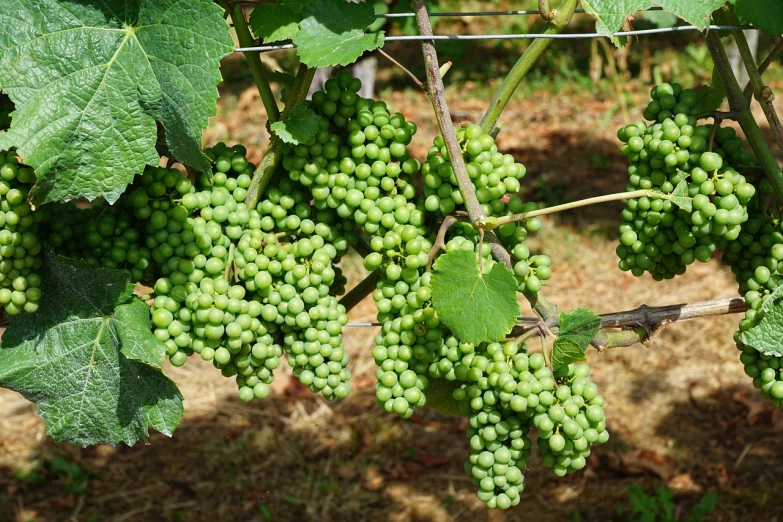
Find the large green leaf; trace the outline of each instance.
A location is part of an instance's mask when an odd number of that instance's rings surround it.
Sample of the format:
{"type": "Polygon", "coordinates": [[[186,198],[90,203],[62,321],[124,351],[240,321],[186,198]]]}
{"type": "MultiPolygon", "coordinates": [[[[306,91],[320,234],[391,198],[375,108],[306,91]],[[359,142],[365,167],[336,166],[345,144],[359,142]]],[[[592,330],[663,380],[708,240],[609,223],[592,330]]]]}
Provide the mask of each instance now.
{"type": "Polygon", "coordinates": [[[766,355],[779,357],[783,356],[783,302],[772,304],[772,298],[765,303],[766,313],[759,324],[747,331],[742,333],[742,339],[745,343],[766,355]]]}
{"type": "Polygon", "coordinates": [[[553,346],[551,358],[551,362],[554,369],[576,362],[586,360],[584,353],[588,345],[598,332],[600,328],[601,318],[586,308],[578,308],[570,312],[561,313],[559,332],[553,346]]]}
{"type": "Polygon", "coordinates": [[[168,435],[173,433],[183,412],[182,397],[176,386],[160,369],[166,347],[152,335],[148,305],[132,295],[133,287],[125,271],[93,270],[80,261],[56,257],[47,251],[45,268],[42,275],[44,295],[37,313],[13,316],[0,346],[0,385],[17,391],[36,404],[40,415],[46,420],[48,432],[55,440],[83,445],[127,443],[131,445],[148,437],[148,426],[168,435]]]}
{"type": "Polygon", "coordinates": [[[609,34],[620,31],[622,25],[628,16],[633,14],[639,10],[644,9],[650,6],[650,0],[582,0],[582,4],[586,12],[592,14],[596,19],[596,32],[603,34],[609,34]]]}
{"type": "Polygon", "coordinates": [[[293,38],[298,33],[299,27],[299,23],[302,18],[302,6],[288,3],[278,3],[274,4],[262,4],[255,7],[249,19],[249,24],[255,36],[261,39],[266,43],[270,43],[293,38]]]}
{"type": "Polygon", "coordinates": [[[736,16],[742,24],[750,24],[770,35],[783,35],[783,0],[732,0],[736,16]]]}
{"type": "Polygon", "coordinates": [[[478,268],[475,252],[466,250],[457,250],[440,255],[433,266],[432,281],[432,298],[433,304],[441,319],[461,341],[473,344],[500,341],[512,330],[520,311],[517,296],[518,286],[512,272],[500,263],[495,263],[488,273],[481,274],[478,268]]]}
{"type": "Polygon", "coordinates": [[[712,13],[723,6],[727,0],[653,0],[651,4],[662,7],[665,10],[674,14],[685,21],[697,27],[701,30],[706,29],[710,24],[710,18],[712,13]]]}
{"type": "Polygon", "coordinates": [[[294,144],[302,144],[315,137],[318,132],[319,117],[311,110],[300,104],[292,110],[290,115],[285,120],[277,121],[270,126],[271,130],[281,138],[285,143],[294,144]]]}
{"type": "Polygon", "coordinates": [[[599,33],[608,34],[620,31],[622,25],[628,16],[634,15],[637,11],[657,6],[685,21],[703,30],[709,26],[712,12],[724,5],[726,0],[582,0],[582,4],[586,11],[596,17],[596,29],[599,33]]]}
{"type": "Polygon", "coordinates": [[[17,108],[10,131],[0,135],[0,150],[16,146],[24,161],[35,168],[40,181],[35,190],[44,201],[104,197],[113,203],[129,182],[149,164],[158,164],[159,158],[155,148],[158,122],[164,127],[168,148],[178,160],[200,170],[209,170],[209,162],[201,151],[201,132],[215,112],[220,59],[233,50],[233,42],[220,8],[209,0],[104,0],[97,2],[66,0],[0,0],[0,88],[12,98],[17,108]]]}
{"type": "Polygon", "coordinates": [[[368,3],[350,3],[343,0],[316,0],[303,8],[303,18],[299,25],[299,30],[293,38],[293,42],[297,44],[300,60],[310,67],[322,67],[338,65],[347,65],[354,62],[366,51],[375,49],[383,45],[385,34],[381,31],[368,33],[364,30],[376,20],[373,7],[368,3]]]}

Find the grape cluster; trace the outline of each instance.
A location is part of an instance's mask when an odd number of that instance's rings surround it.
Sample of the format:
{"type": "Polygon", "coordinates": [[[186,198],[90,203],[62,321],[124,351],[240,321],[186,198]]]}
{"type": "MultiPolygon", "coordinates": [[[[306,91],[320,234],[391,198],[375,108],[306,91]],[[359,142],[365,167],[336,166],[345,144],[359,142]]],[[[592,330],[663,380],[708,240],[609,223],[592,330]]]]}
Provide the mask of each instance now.
{"type": "Polygon", "coordinates": [[[37,311],[41,293],[41,278],[38,272],[42,263],[40,235],[39,229],[44,213],[34,212],[28,200],[29,193],[36,180],[35,175],[32,168],[19,164],[15,149],[4,152],[0,151],[0,303],[9,315],[16,315],[23,311],[31,313],[37,311]]]}
{"type": "MultiPolygon", "coordinates": [[[[516,162],[513,156],[499,152],[493,137],[484,133],[479,125],[466,123],[457,131],[457,139],[464,157],[468,173],[475,188],[478,201],[484,214],[489,217],[500,217],[537,210],[538,206],[534,203],[524,203],[517,194],[520,189],[520,181],[526,173],[524,165],[516,162]]],[[[421,170],[426,198],[424,204],[426,211],[446,216],[457,210],[465,210],[465,205],[443,137],[436,136],[421,170]]],[[[497,228],[496,233],[503,244],[511,248],[515,263],[514,271],[521,291],[536,293],[541,289],[543,282],[551,276],[549,257],[543,255],[531,256],[529,250],[523,243],[530,232],[537,232],[542,226],[540,219],[534,217],[524,221],[508,223],[497,228]]]]}
{"type": "Polygon", "coordinates": [[[327,399],[346,396],[350,392],[348,362],[342,342],[342,329],[348,318],[335,296],[342,292],[346,280],[335,265],[349,244],[332,223],[337,219],[329,209],[315,210],[300,187],[288,180],[268,189],[266,198],[252,209],[245,204],[254,166],[247,161],[244,147],[219,145],[206,151],[216,170],[211,179],[200,175],[193,184],[176,170],[155,168],[145,173],[126,199],[135,217],[145,222],[146,245],[162,276],[156,281],[152,315],[155,336],[166,344],[171,364],[182,365],[193,352],[212,363],[226,376],[236,376],[241,401],[266,397],[280,359],[286,354],[296,376],[313,391],[322,393],[327,399]]]}
{"type": "MultiPolygon", "coordinates": [[[[547,394],[543,391],[538,395],[539,403],[549,408],[543,412],[538,412],[532,420],[539,433],[538,445],[543,450],[542,461],[547,467],[553,468],[555,475],[560,476],[580,470],[584,467],[592,445],[596,443],[605,443],[609,438],[603,409],[604,399],[598,394],[596,385],[587,380],[590,370],[589,365],[570,365],[555,373],[556,388],[547,394]]],[[[543,366],[535,372],[541,382],[548,383],[551,373],[547,367],[543,366]]],[[[531,368],[535,369],[541,363],[531,358],[531,368]]]]}
{"type": "Polygon", "coordinates": [[[285,147],[283,165],[291,179],[300,183],[309,189],[316,207],[332,209],[343,219],[349,218],[367,234],[383,234],[398,224],[409,224],[422,228],[425,214],[411,202],[417,197],[411,176],[419,171],[419,162],[408,155],[406,146],[418,129],[400,113],[391,114],[385,103],[358,97],[356,93],[362,84],[343,70],[337,78],[326,82],[324,91],[318,91],[313,96],[312,105],[320,117],[318,134],[305,144],[285,147]]]}
{"type": "MultiPolygon", "coordinates": [[[[457,130],[457,139],[464,157],[468,173],[476,189],[476,196],[486,215],[502,215],[507,207],[502,198],[507,194],[516,194],[520,188],[520,180],[527,174],[524,165],[516,162],[512,155],[500,153],[493,137],[483,133],[480,125],[463,123],[463,127],[457,130]]],[[[430,212],[436,212],[442,215],[449,215],[459,208],[464,209],[464,199],[460,191],[446,145],[442,136],[436,136],[428,152],[427,160],[422,167],[425,195],[425,208],[430,212]]]]}
{"type": "Polygon", "coordinates": [[[783,236],[779,221],[764,213],[758,208],[758,201],[754,201],[752,216],[748,221],[737,239],[729,243],[723,256],[723,263],[730,265],[739,285],[739,291],[750,308],[740,322],[738,331],[733,336],[747,375],[752,378],[754,387],[759,388],[765,397],[772,400],[777,407],[783,407],[783,376],[780,371],[783,366],[783,358],[773,355],[766,355],[743,342],[743,334],[758,325],[766,314],[762,308],[773,297],[773,293],[783,282],[783,236]]]}
{"type": "Polygon", "coordinates": [[[471,428],[468,432],[472,453],[467,469],[480,489],[479,496],[492,507],[506,508],[517,503],[516,497],[523,487],[523,473],[531,450],[531,440],[526,436],[533,426],[538,432],[538,444],[542,451],[542,462],[560,476],[583,469],[593,444],[606,442],[609,438],[602,406],[604,402],[595,385],[587,380],[590,368],[586,365],[568,365],[553,375],[541,354],[528,355],[525,346],[510,341],[503,343],[491,343],[475,347],[459,346],[459,359],[454,368],[455,377],[463,383],[454,393],[454,398],[461,401],[471,420],[471,428]],[[505,441],[508,435],[509,445],[503,451],[498,443],[505,441]],[[476,425],[485,423],[494,416],[495,420],[490,422],[491,426],[476,425]],[[497,479],[499,470],[507,474],[497,479]],[[500,469],[489,467],[500,463],[500,469]]]}
{"type": "MultiPolygon", "coordinates": [[[[545,389],[521,383],[536,379],[527,368],[527,354],[515,342],[477,346],[459,341],[441,321],[432,304],[431,276],[428,267],[435,238],[424,218],[427,213],[444,216],[465,207],[442,139],[437,137],[421,170],[425,194],[418,195],[413,180],[421,168],[417,161],[409,157],[406,147],[417,127],[382,103],[356,96],[361,84],[344,72],[325,84],[325,91],[314,93],[311,108],[320,116],[318,134],[306,144],[283,147],[283,167],[290,180],[307,189],[317,210],[330,210],[344,221],[335,224],[349,238],[354,226],[370,238],[363,266],[381,276],[373,294],[381,327],[372,352],[377,365],[375,393],[383,409],[408,419],[416,407],[425,406],[427,390],[432,378],[457,384],[454,398],[460,402],[470,420],[469,436],[472,452],[467,468],[479,488],[479,497],[493,507],[507,508],[518,503],[524,484],[523,472],[533,444],[528,436],[535,414],[549,411],[535,400],[545,389]]],[[[525,204],[517,194],[526,169],[511,156],[499,153],[492,137],[483,134],[478,125],[465,125],[457,132],[483,212],[490,218],[534,210],[535,204],[525,204]]],[[[551,273],[549,257],[531,254],[522,241],[542,226],[536,218],[500,226],[496,232],[501,241],[513,251],[514,271],[521,291],[538,292],[551,273]]],[[[482,244],[476,230],[470,224],[457,222],[449,228],[443,251],[463,249],[480,254],[483,271],[491,270],[493,263],[490,245],[482,244]]],[[[576,443],[560,449],[557,464],[577,470],[591,442],[584,445],[581,431],[576,443]]],[[[578,404],[574,417],[583,420],[585,409],[594,405],[575,393],[575,398],[560,401],[571,409],[578,404]]],[[[306,345],[297,340],[296,362],[307,362],[306,345]]],[[[285,228],[281,213],[275,224],[269,223],[268,230],[285,228]]],[[[584,377],[570,377],[578,387],[584,387],[584,377]]],[[[570,382],[562,381],[561,388],[569,389],[570,382]]],[[[551,378],[550,396],[556,384],[551,378]]]]}
{"type": "Polygon", "coordinates": [[[150,251],[144,244],[138,221],[129,210],[120,205],[109,205],[101,200],[88,209],[81,209],[69,204],[56,204],[48,205],[42,209],[49,214],[46,225],[46,239],[58,254],[82,260],[92,268],[124,269],[130,271],[132,281],[154,281],[155,276],[150,251]]]}
{"type": "Polygon", "coordinates": [[[714,252],[739,236],[742,225],[748,218],[747,207],[756,190],[730,164],[731,159],[746,162],[741,140],[731,128],[713,129],[713,125],[698,125],[691,112],[696,103],[696,91],[665,83],[657,86],[651,91],[653,99],[645,110],[645,118],[656,120],[650,127],[641,120],[618,130],[618,137],[624,144],[620,149],[629,159],[627,191],[640,189],[654,191],[650,195],[626,200],[620,227],[620,244],[617,248],[620,268],[637,276],[649,271],[655,280],[668,279],[685,272],[687,266],[695,261],[705,262],[711,258],[714,252]],[[669,196],[682,181],[686,183],[693,207],[690,212],[677,206],[669,196]],[[708,150],[713,139],[713,151],[708,150]]]}

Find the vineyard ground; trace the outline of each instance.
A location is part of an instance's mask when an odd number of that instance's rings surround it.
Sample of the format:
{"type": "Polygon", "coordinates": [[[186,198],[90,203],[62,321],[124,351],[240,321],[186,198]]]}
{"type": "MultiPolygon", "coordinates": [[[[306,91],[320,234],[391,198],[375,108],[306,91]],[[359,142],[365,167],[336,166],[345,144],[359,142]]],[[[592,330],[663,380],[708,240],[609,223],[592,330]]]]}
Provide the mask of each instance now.
{"type": "MultiPolygon", "coordinates": [[[[624,520],[614,515],[616,507],[626,504],[626,487],[637,481],[649,490],[667,485],[686,510],[708,490],[719,493],[718,507],[708,520],[782,521],[783,455],[778,442],[783,432],[783,416],[753,390],[738,361],[731,339],[737,316],[670,325],[656,338],[654,346],[616,349],[604,354],[588,353],[596,382],[606,399],[611,440],[592,454],[585,473],[557,480],[533,459],[521,507],[509,512],[487,512],[461,468],[468,454],[462,421],[424,410],[407,422],[377,409],[372,388],[374,367],[370,351],[375,329],[350,329],[345,337],[353,360],[354,391],[347,400],[328,405],[282,374],[275,381],[273,397],[246,405],[237,401],[235,384],[220,377],[210,365],[193,360],[181,369],[167,369],[185,395],[186,414],[173,439],[154,434],[148,446],[131,448],[56,446],[44,436],[44,426],[31,404],[13,392],[0,389],[0,522],[79,520],[154,521],[276,520],[355,521],[587,521],[624,520]]],[[[549,219],[533,243],[553,258],[553,276],[545,295],[565,309],[586,305],[597,313],[736,295],[732,274],[716,262],[692,267],[677,281],[656,284],[649,278],[636,279],[617,270],[613,242],[619,206],[603,205],[549,219]]],[[[508,107],[498,145],[528,165],[528,186],[539,176],[562,184],[538,195],[568,200],[622,190],[625,176],[614,134],[624,119],[614,101],[592,97],[561,99],[543,92],[534,100],[519,100],[508,107]]],[[[254,89],[221,98],[221,112],[207,131],[206,142],[241,140],[249,146],[253,161],[262,151],[260,108],[254,89]]],[[[434,133],[429,102],[418,92],[392,94],[390,104],[421,124],[415,152],[421,158],[434,133]]],[[[459,119],[479,119],[484,102],[451,92],[452,110],[459,119]]],[[[372,321],[374,304],[368,299],[350,313],[353,321],[372,321]]],[[[353,280],[362,276],[359,261],[354,258],[353,280]]]]}

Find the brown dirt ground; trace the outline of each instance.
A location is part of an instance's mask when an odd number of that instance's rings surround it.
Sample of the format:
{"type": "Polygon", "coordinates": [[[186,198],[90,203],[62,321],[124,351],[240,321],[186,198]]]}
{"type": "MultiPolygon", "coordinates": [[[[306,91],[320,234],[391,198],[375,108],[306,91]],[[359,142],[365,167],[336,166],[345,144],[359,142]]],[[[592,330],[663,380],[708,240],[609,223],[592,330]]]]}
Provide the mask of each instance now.
{"type": "MultiPolygon", "coordinates": [[[[33,406],[13,391],[0,390],[0,522],[42,521],[300,521],[566,521],[624,520],[614,512],[626,503],[626,489],[634,481],[650,490],[667,485],[685,512],[707,491],[718,492],[718,506],[708,521],[783,521],[778,495],[783,494],[783,455],[778,444],[783,425],[783,416],[762,401],[744,374],[731,340],[737,316],[669,325],[650,347],[638,346],[588,354],[594,377],[605,398],[611,441],[594,452],[584,473],[558,480],[532,458],[521,505],[511,511],[490,513],[475,496],[473,485],[461,469],[468,453],[463,420],[424,410],[406,422],[376,408],[372,386],[374,368],[370,350],[375,332],[372,328],[353,328],[345,334],[354,372],[354,393],[345,401],[330,403],[313,397],[284,374],[277,378],[273,398],[241,405],[232,382],[217,375],[211,366],[194,360],[182,368],[167,368],[185,395],[186,414],[173,439],[153,434],[148,446],[83,448],[52,444],[33,406]],[[77,464],[69,472],[52,465],[52,460],[77,464]]],[[[657,284],[647,277],[638,279],[617,270],[613,249],[618,205],[605,205],[546,219],[544,230],[531,242],[552,257],[554,271],[545,295],[566,310],[585,305],[597,313],[736,295],[732,274],[716,262],[694,266],[678,280],[657,284]]],[[[534,99],[516,100],[509,107],[498,145],[527,165],[529,181],[539,177],[562,185],[564,201],[622,190],[625,174],[614,133],[625,120],[615,101],[597,96],[566,100],[541,92],[534,99]]],[[[222,139],[247,143],[253,159],[258,159],[265,145],[263,113],[253,89],[227,93],[205,137],[209,143],[222,139]]],[[[421,157],[435,132],[428,102],[420,92],[393,93],[389,103],[422,125],[414,152],[421,157]]],[[[469,99],[470,93],[449,90],[451,107],[458,120],[480,118],[483,102],[469,99]]],[[[375,312],[367,299],[350,313],[353,320],[371,320],[375,312]]],[[[634,104],[644,97],[640,87],[635,90],[629,113],[641,112],[634,104]]]]}

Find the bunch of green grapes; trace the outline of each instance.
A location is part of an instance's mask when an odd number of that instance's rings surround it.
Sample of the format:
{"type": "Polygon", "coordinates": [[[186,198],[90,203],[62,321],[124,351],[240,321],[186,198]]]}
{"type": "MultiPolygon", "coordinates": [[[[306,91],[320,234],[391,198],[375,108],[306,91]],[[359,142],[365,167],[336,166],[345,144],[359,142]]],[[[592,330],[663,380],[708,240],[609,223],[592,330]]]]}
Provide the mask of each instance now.
{"type": "Polygon", "coordinates": [[[739,292],[744,298],[746,302],[753,310],[757,310],[770,294],[778,288],[783,280],[783,234],[777,221],[760,213],[754,212],[737,239],[728,244],[722,258],[723,263],[730,266],[739,285],[739,292]]]}
{"type": "MultiPolygon", "coordinates": [[[[486,216],[498,216],[505,215],[506,205],[502,198],[507,194],[516,194],[520,188],[520,181],[526,174],[526,166],[516,162],[512,155],[500,153],[493,137],[483,133],[480,125],[463,123],[463,127],[457,130],[457,139],[463,153],[468,173],[476,189],[477,198],[486,216]]],[[[459,209],[464,209],[464,199],[459,189],[457,181],[443,137],[436,135],[428,152],[427,160],[422,167],[422,173],[426,198],[425,206],[428,211],[448,215],[459,209]]],[[[537,219],[534,223],[540,224],[537,219]]]]}
{"type": "Polygon", "coordinates": [[[525,347],[514,342],[481,345],[462,360],[456,370],[457,378],[465,384],[454,392],[455,399],[464,401],[474,413],[490,406],[517,416],[537,429],[539,436],[539,445],[544,451],[543,462],[560,476],[583,468],[592,444],[605,442],[609,439],[602,407],[604,402],[595,385],[587,380],[590,368],[586,365],[570,365],[553,374],[541,354],[527,355],[525,347]]]}
{"type": "Polygon", "coordinates": [[[653,89],[653,100],[645,111],[645,116],[658,121],[649,127],[641,120],[618,130],[618,138],[625,143],[620,150],[630,159],[628,191],[643,189],[670,195],[679,183],[686,182],[694,208],[690,212],[679,208],[669,199],[653,195],[626,200],[620,228],[620,244],[617,249],[621,269],[639,276],[648,271],[656,280],[667,279],[683,273],[688,265],[696,261],[707,262],[718,248],[738,237],[743,223],[748,219],[747,206],[755,191],[754,186],[728,164],[729,158],[742,159],[742,143],[731,128],[714,129],[708,125],[697,125],[695,117],[689,113],[696,102],[694,90],[684,90],[677,84],[662,84],[653,89]],[[708,151],[710,139],[714,139],[713,150],[708,151]]]}
{"type": "Polygon", "coordinates": [[[507,500],[499,495],[504,492],[511,502],[523,486],[521,473],[525,468],[525,462],[530,453],[530,439],[525,436],[533,426],[538,432],[538,445],[543,450],[542,460],[558,477],[584,468],[592,444],[607,442],[609,436],[602,407],[604,402],[595,385],[587,380],[590,368],[586,365],[569,365],[553,375],[541,354],[528,355],[525,346],[512,341],[503,343],[489,343],[475,347],[459,346],[454,373],[462,385],[454,391],[454,398],[462,402],[464,410],[468,411],[471,419],[470,442],[473,453],[468,468],[480,489],[479,497],[491,504],[490,499],[494,499],[498,507],[508,507],[507,500]],[[513,476],[495,482],[495,488],[483,476],[486,472],[491,476],[487,463],[495,463],[485,451],[496,452],[499,446],[488,444],[507,432],[505,428],[499,431],[496,420],[489,433],[476,431],[472,418],[494,413],[497,418],[518,429],[519,437],[513,437],[509,453],[503,450],[500,464],[507,465],[513,476]],[[477,471],[475,459],[484,454],[484,463],[477,471]],[[514,490],[498,489],[507,484],[512,485],[514,490]],[[520,438],[515,444],[513,438],[520,438]]]}
{"type": "Polygon", "coordinates": [[[350,219],[368,234],[384,233],[398,224],[410,224],[422,228],[424,223],[424,213],[411,202],[417,197],[411,176],[419,172],[420,162],[408,156],[407,145],[418,129],[414,123],[406,120],[401,113],[391,114],[385,103],[366,99],[356,96],[361,83],[343,70],[337,78],[326,82],[324,91],[318,91],[313,96],[312,105],[320,116],[319,131],[316,136],[305,144],[287,147],[284,151],[283,165],[292,180],[299,182],[310,190],[316,207],[333,209],[341,218],[350,219]]]}
{"type": "MultiPolygon", "coordinates": [[[[555,475],[560,476],[580,470],[584,467],[592,445],[598,443],[604,443],[609,439],[603,407],[605,399],[598,394],[596,385],[588,380],[590,368],[585,364],[567,366],[553,375],[556,382],[554,390],[545,390],[538,394],[539,405],[545,406],[545,411],[539,412],[533,417],[533,422],[539,434],[538,445],[543,450],[542,461],[547,467],[553,468],[555,475]]],[[[530,364],[540,382],[550,379],[553,373],[545,366],[535,369],[541,365],[541,360],[531,356],[530,364]]]]}
{"type": "Polygon", "coordinates": [[[212,362],[226,376],[236,376],[241,401],[267,397],[274,372],[285,353],[298,379],[327,398],[344,397],[350,391],[348,361],[342,342],[342,328],[347,321],[345,310],[335,299],[346,281],[334,265],[348,248],[348,242],[331,223],[336,220],[329,210],[318,211],[309,205],[304,192],[287,179],[267,191],[267,198],[251,209],[245,204],[253,167],[246,159],[244,148],[220,145],[206,152],[214,161],[213,177],[199,176],[194,185],[175,170],[153,169],[141,179],[127,199],[136,216],[145,221],[146,240],[155,261],[160,263],[161,278],[156,282],[152,316],[156,337],[167,345],[171,364],[182,365],[193,352],[212,362]]]}
{"type": "Polygon", "coordinates": [[[40,234],[39,228],[46,215],[42,212],[34,212],[28,201],[29,192],[36,181],[33,169],[19,163],[15,149],[10,151],[0,152],[0,303],[9,315],[15,315],[24,311],[30,313],[37,311],[41,293],[41,278],[38,272],[42,264],[40,234]]]}
{"type": "Polygon", "coordinates": [[[519,503],[519,494],[524,490],[524,473],[533,446],[528,435],[531,425],[529,418],[525,416],[526,410],[514,401],[515,410],[511,405],[519,373],[516,367],[527,360],[525,346],[511,341],[504,343],[488,343],[468,350],[468,346],[459,346],[463,355],[455,367],[455,375],[463,384],[454,391],[454,398],[460,401],[469,418],[468,435],[471,453],[465,469],[479,489],[477,496],[490,507],[506,509],[519,503]]]}
{"type": "Polygon", "coordinates": [[[48,218],[46,238],[48,242],[58,254],[85,261],[91,268],[125,269],[130,272],[132,281],[154,281],[155,275],[150,251],[143,243],[142,234],[138,228],[138,222],[128,210],[119,205],[109,205],[104,202],[98,202],[88,209],[80,209],[71,205],[50,205],[51,209],[44,207],[53,215],[48,218]]]}
{"type": "MultiPolygon", "coordinates": [[[[520,180],[527,174],[524,165],[516,162],[513,156],[499,152],[492,136],[484,133],[479,125],[465,123],[457,132],[457,139],[463,153],[468,173],[476,190],[476,195],[484,214],[489,217],[503,217],[535,210],[539,207],[534,203],[524,203],[517,194],[520,189],[520,180]]],[[[426,210],[444,216],[466,207],[442,136],[436,136],[428,152],[427,160],[422,167],[426,210]]],[[[530,232],[537,232],[543,224],[536,217],[527,220],[504,224],[496,229],[496,233],[503,244],[511,249],[515,264],[515,272],[520,290],[536,293],[541,289],[542,283],[551,276],[550,259],[544,255],[531,256],[529,250],[523,243],[530,232]]]]}
{"type": "Polygon", "coordinates": [[[524,473],[531,450],[531,441],[528,436],[529,425],[517,416],[492,408],[487,408],[483,411],[470,414],[467,434],[470,441],[471,454],[464,469],[478,487],[477,496],[491,508],[507,509],[520,503],[520,494],[524,489],[524,473]]]}
{"type": "Polygon", "coordinates": [[[752,378],[754,386],[760,389],[764,397],[772,400],[777,407],[783,407],[783,376],[781,372],[783,360],[780,356],[764,354],[743,342],[743,334],[758,325],[766,314],[763,308],[783,282],[783,234],[778,220],[754,208],[752,215],[737,240],[730,242],[723,256],[723,263],[730,265],[739,285],[739,292],[750,307],[740,322],[738,331],[733,336],[747,375],[752,378]]]}
{"type": "Polygon", "coordinates": [[[365,257],[365,268],[380,273],[381,277],[373,294],[382,328],[376,339],[373,355],[378,368],[376,372],[376,396],[383,407],[390,412],[395,412],[404,418],[412,416],[414,406],[424,406],[426,399],[424,392],[428,383],[426,375],[431,361],[431,355],[442,346],[444,336],[439,319],[431,305],[431,290],[430,273],[425,270],[432,245],[428,238],[422,237],[414,225],[398,225],[383,236],[376,235],[371,238],[370,245],[373,251],[365,257]]]}

